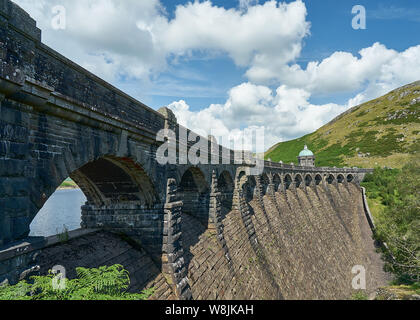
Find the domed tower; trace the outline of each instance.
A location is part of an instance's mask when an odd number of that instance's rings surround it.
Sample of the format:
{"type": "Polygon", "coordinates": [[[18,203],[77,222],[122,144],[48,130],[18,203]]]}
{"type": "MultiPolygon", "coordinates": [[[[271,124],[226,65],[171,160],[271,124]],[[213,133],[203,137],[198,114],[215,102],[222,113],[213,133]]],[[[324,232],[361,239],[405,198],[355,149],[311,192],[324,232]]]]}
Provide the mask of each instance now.
{"type": "Polygon", "coordinates": [[[299,165],[302,166],[311,167],[315,167],[315,157],[313,153],[313,152],[308,149],[307,145],[305,145],[304,148],[305,149],[301,151],[298,157],[299,165]]]}

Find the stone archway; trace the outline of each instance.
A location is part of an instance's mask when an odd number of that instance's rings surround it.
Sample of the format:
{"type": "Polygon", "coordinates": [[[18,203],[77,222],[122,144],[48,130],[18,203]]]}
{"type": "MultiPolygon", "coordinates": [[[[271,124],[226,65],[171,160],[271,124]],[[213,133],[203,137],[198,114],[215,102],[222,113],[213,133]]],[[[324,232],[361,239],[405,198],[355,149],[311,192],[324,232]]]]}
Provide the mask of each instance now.
{"type": "Polygon", "coordinates": [[[309,174],[308,173],[305,177],[305,184],[307,187],[311,186],[313,180],[311,175],[309,174]]]}
{"type": "Polygon", "coordinates": [[[295,184],[296,188],[300,188],[302,186],[303,180],[301,175],[300,174],[296,174],[295,177],[295,184]]]}
{"type": "Polygon", "coordinates": [[[210,189],[204,175],[200,169],[192,167],[185,171],[181,178],[178,188],[178,193],[180,198],[183,202],[182,213],[190,215],[196,218],[206,226],[208,222],[209,208],[209,201],[210,189]]]}
{"type": "Polygon", "coordinates": [[[273,178],[274,190],[276,192],[280,190],[281,186],[281,179],[279,175],[278,174],[274,174],[273,178]]]}

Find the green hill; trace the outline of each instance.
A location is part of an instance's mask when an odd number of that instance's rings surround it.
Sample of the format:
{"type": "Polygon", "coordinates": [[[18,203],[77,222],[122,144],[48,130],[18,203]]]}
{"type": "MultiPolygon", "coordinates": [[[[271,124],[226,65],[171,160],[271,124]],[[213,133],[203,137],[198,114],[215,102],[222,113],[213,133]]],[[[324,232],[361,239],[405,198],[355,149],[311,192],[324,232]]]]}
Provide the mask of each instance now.
{"type": "Polygon", "coordinates": [[[382,166],[400,168],[420,153],[420,144],[418,138],[420,131],[420,80],[392,91],[384,96],[357,106],[345,112],[332,121],[315,132],[294,140],[280,143],[269,149],[265,154],[265,158],[276,162],[283,161],[284,163],[297,162],[297,156],[305,144],[315,153],[317,166],[356,166],[364,168],[382,166]]]}

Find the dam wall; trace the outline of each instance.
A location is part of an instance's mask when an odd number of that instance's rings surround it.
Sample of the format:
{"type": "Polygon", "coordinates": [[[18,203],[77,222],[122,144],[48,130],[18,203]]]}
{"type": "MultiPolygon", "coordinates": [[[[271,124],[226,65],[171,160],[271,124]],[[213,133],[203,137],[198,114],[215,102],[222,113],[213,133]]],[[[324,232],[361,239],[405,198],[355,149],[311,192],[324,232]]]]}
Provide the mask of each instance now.
{"type": "MultiPolygon", "coordinates": [[[[263,193],[258,182],[253,197],[248,200],[240,188],[235,188],[233,199],[233,209],[221,217],[217,231],[206,226],[196,217],[182,212],[182,231],[181,236],[184,264],[187,269],[187,277],[193,299],[220,300],[338,299],[349,299],[355,291],[352,284],[354,266],[363,266],[366,271],[366,293],[371,293],[386,283],[389,277],[382,269],[383,265],[372,238],[372,231],[365,213],[362,190],[357,184],[322,185],[263,193]]],[[[98,267],[102,265],[122,264],[130,273],[131,281],[130,291],[137,292],[145,288],[155,287],[155,293],[151,299],[177,299],[171,280],[161,267],[145,250],[113,233],[98,231],[70,239],[67,243],[56,242],[38,250],[36,256],[28,252],[34,263],[24,275],[45,274],[55,265],[64,265],[69,278],[75,277],[75,267],[98,267]]]]}

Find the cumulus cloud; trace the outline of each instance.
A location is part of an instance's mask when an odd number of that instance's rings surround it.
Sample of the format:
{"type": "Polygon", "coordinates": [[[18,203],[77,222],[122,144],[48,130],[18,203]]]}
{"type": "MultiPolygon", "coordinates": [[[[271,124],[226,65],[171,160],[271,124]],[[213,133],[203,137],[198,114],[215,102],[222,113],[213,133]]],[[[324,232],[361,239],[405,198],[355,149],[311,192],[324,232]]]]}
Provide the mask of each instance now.
{"type": "Polygon", "coordinates": [[[371,46],[363,49],[359,51],[359,58],[348,52],[335,52],[331,55],[320,62],[316,61],[309,62],[305,69],[296,64],[280,66],[278,70],[272,69],[266,75],[273,78],[277,81],[292,87],[303,88],[313,94],[325,94],[348,93],[359,91],[363,91],[352,100],[351,104],[359,103],[368,99],[377,97],[399,86],[418,80],[420,72],[420,45],[413,47],[401,52],[386,48],[383,44],[375,43],[371,46]]]}
{"type": "Polygon", "coordinates": [[[168,18],[162,5],[158,0],[139,1],[135,0],[63,0],[59,3],[66,9],[67,21],[67,29],[58,31],[51,28],[53,2],[45,0],[34,1],[26,0],[15,0],[40,23],[45,42],[72,59],[109,80],[118,76],[127,76],[145,80],[164,69],[169,59],[179,56],[189,57],[196,51],[214,56],[215,53],[226,54],[239,66],[266,65],[272,61],[282,64],[293,61],[300,53],[302,39],[308,34],[309,24],[306,20],[306,8],[303,2],[299,0],[288,4],[271,1],[259,5],[257,1],[241,1],[239,8],[226,9],[215,5],[210,1],[199,2],[197,1],[177,6],[173,18],[168,18]]]}
{"type": "Polygon", "coordinates": [[[348,108],[349,107],[335,104],[314,105],[309,102],[310,93],[302,89],[290,88],[284,85],[278,87],[274,93],[270,88],[249,83],[244,83],[230,90],[228,100],[223,104],[215,104],[196,112],[192,111],[186,102],[182,100],[169,105],[177,117],[179,123],[204,135],[212,134],[222,143],[221,137],[236,137],[245,131],[264,127],[265,143],[263,150],[267,149],[277,142],[297,137],[312,132],[348,108]]]}

